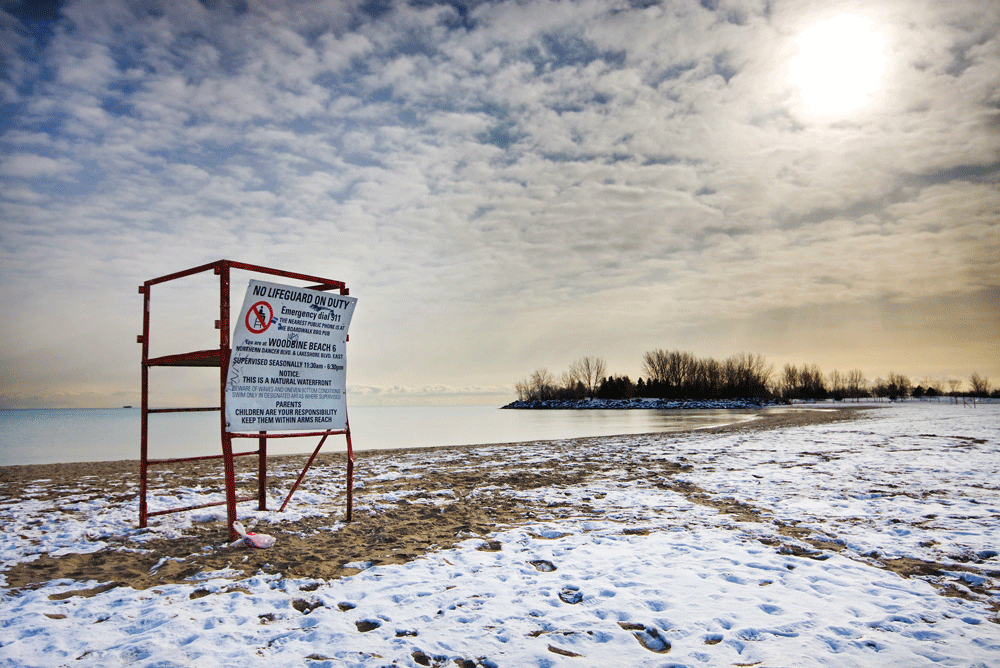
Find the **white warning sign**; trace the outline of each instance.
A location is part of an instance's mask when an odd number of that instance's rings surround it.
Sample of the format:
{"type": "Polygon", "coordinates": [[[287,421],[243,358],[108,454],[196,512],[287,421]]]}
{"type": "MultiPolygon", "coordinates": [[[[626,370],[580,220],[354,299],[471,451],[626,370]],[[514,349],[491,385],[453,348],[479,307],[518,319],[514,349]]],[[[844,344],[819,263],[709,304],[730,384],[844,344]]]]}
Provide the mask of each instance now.
{"type": "Polygon", "coordinates": [[[346,368],[345,343],[357,298],[308,289],[251,280],[235,328],[226,384],[226,422],[228,432],[307,430],[337,430],[346,428],[346,368]]]}

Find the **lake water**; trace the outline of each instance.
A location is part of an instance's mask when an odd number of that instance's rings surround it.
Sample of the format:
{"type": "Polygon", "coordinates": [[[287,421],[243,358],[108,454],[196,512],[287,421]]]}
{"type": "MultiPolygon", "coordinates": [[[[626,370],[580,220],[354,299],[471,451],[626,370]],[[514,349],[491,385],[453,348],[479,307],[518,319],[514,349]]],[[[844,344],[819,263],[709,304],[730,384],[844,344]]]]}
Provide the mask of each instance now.
{"type": "MultiPolygon", "coordinates": [[[[423,407],[361,407],[349,407],[353,446],[356,450],[502,443],[582,437],[676,431],[725,424],[753,418],[754,411],[712,410],[503,410],[491,406],[423,407]]],[[[0,410],[0,465],[10,465],[139,459],[140,409],[84,409],[0,410]]],[[[150,458],[199,456],[220,453],[218,412],[206,413],[170,413],[150,415],[150,458]]],[[[269,440],[268,454],[287,454],[313,451],[319,438],[269,440]]],[[[346,450],[345,437],[333,436],[324,447],[323,452],[346,450]]],[[[255,440],[235,441],[236,452],[256,449],[255,440]]]]}

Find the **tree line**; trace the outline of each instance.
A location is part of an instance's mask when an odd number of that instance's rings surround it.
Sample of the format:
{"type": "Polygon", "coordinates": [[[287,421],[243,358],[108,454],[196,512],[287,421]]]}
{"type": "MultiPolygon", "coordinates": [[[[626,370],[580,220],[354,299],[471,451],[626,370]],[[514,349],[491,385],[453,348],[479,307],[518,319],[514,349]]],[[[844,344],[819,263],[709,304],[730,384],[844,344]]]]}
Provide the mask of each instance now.
{"type": "MultiPolygon", "coordinates": [[[[946,396],[943,383],[926,378],[917,386],[904,374],[892,372],[885,377],[869,381],[858,368],[845,373],[835,370],[825,375],[816,364],[786,364],[778,374],[762,355],[739,353],[720,360],[709,357],[703,358],[681,351],[654,350],[644,354],[641,367],[644,376],[634,382],[626,375],[608,375],[606,362],[600,358],[587,356],[576,361],[557,377],[544,367],[514,385],[520,401],[647,398],[679,400],[751,399],[761,401],[827,400],[856,400],[871,398],[899,399],[946,396]]],[[[970,392],[960,393],[961,380],[948,380],[949,396],[1000,397],[1000,388],[992,391],[987,377],[974,372],[969,379],[970,392]]]]}

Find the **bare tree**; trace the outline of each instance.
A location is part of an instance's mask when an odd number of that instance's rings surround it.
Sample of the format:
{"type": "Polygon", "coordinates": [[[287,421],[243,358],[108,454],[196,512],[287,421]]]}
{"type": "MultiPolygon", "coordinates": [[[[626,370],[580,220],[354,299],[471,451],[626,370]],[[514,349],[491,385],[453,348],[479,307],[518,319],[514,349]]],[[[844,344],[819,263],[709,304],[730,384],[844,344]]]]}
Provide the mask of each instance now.
{"type": "Polygon", "coordinates": [[[873,397],[881,399],[888,396],[888,383],[881,378],[877,378],[873,381],[871,393],[873,397]]]}
{"type": "Polygon", "coordinates": [[[778,393],[784,402],[790,401],[794,398],[797,398],[796,394],[800,384],[799,373],[798,368],[794,365],[786,363],[777,382],[778,393]]]}
{"type": "Polygon", "coordinates": [[[973,396],[985,397],[989,395],[989,379],[985,376],[980,376],[977,371],[970,376],[969,381],[973,396]]]}
{"type": "Polygon", "coordinates": [[[552,398],[554,391],[554,385],[555,381],[553,375],[545,368],[541,368],[533,372],[528,382],[533,399],[546,400],[552,398]]]}
{"type": "Polygon", "coordinates": [[[677,351],[672,351],[668,354],[667,367],[667,376],[666,380],[667,384],[675,388],[685,388],[691,384],[696,370],[698,360],[693,354],[677,351]]]}
{"type": "Polygon", "coordinates": [[[835,369],[828,374],[829,390],[835,400],[842,401],[847,395],[847,376],[835,369]]]}
{"type": "Polygon", "coordinates": [[[767,364],[766,359],[761,355],[756,355],[749,353],[738,353],[727,358],[722,365],[725,382],[725,394],[730,398],[764,398],[768,396],[768,387],[773,371],[772,365],[767,364]]]}
{"type": "Polygon", "coordinates": [[[922,378],[921,383],[925,389],[925,396],[930,397],[939,397],[944,394],[942,381],[933,379],[929,375],[922,378]]]}
{"type": "Polygon", "coordinates": [[[556,386],[563,389],[574,387],[577,383],[577,379],[571,370],[569,371],[563,371],[560,375],[556,386]]]}
{"type": "Polygon", "coordinates": [[[530,399],[530,385],[527,380],[523,380],[515,383],[515,389],[517,393],[519,401],[526,401],[530,399]]]}
{"type": "Polygon", "coordinates": [[[571,364],[570,369],[570,376],[574,382],[581,383],[586,388],[587,396],[592,397],[596,395],[598,387],[606,372],[606,364],[603,359],[595,357],[586,356],[571,364]]]}
{"type": "Polygon", "coordinates": [[[780,395],[785,402],[794,399],[804,399],[821,400],[827,398],[827,389],[823,374],[818,366],[805,364],[800,368],[786,363],[777,382],[780,395]]]}
{"type": "Polygon", "coordinates": [[[958,379],[951,379],[947,381],[949,387],[950,393],[953,396],[957,394],[958,390],[962,383],[962,380],[958,379]]]}
{"type": "Polygon", "coordinates": [[[707,395],[713,398],[717,398],[722,394],[724,381],[723,374],[723,367],[720,362],[712,358],[708,358],[702,361],[702,367],[707,395]]]}
{"type": "Polygon", "coordinates": [[[642,370],[649,380],[661,384],[675,393],[683,394],[693,389],[693,384],[706,382],[708,372],[696,357],[690,352],[655,350],[644,354],[642,370]]]}
{"type": "Polygon", "coordinates": [[[819,366],[815,364],[809,365],[804,364],[800,372],[800,380],[802,389],[804,393],[808,398],[817,399],[825,399],[827,396],[827,388],[824,379],[824,375],[819,366]]]}
{"type": "Polygon", "coordinates": [[[858,400],[867,390],[867,381],[864,376],[863,372],[859,369],[853,369],[847,373],[846,383],[848,396],[858,400]]]}
{"type": "Polygon", "coordinates": [[[642,369],[648,380],[666,384],[668,378],[669,358],[670,354],[666,351],[662,350],[657,350],[644,353],[642,369]]]}
{"type": "Polygon", "coordinates": [[[901,399],[908,397],[911,394],[912,384],[908,377],[894,372],[890,372],[886,387],[890,400],[901,399]]]}

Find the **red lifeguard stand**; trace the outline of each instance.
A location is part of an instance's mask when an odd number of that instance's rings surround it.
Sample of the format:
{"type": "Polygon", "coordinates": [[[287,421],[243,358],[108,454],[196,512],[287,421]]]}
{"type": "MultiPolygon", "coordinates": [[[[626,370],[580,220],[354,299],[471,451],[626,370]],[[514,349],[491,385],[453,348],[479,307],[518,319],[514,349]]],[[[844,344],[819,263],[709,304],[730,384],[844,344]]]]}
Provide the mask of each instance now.
{"type": "Polygon", "coordinates": [[[339,290],[341,295],[349,295],[345,282],[228,260],[214,262],[145,281],[137,290],[144,296],[143,313],[143,334],[136,338],[142,345],[141,380],[141,406],[139,527],[147,527],[149,517],[226,504],[230,539],[236,538],[233,522],[237,520],[237,503],[257,500],[259,510],[266,510],[266,472],[267,440],[275,438],[322,437],[279,510],[283,511],[328,437],[332,435],[344,434],[346,438],[347,460],[346,519],[351,522],[353,514],[353,453],[349,423],[345,429],[318,431],[270,433],[263,431],[252,433],[229,432],[226,428],[226,382],[231,349],[230,326],[230,277],[233,269],[307,282],[307,288],[319,291],[339,290]],[[219,347],[150,358],[150,322],[152,286],[210,271],[219,277],[219,317],[214,324],[219,333],[219,347]],[[222,501],[149,512],[147,506],[148,467],[172,463],[213,459],[224,459],[226,498],[222,501]],[[220,411],[221,454],[179,458],[148,459],[149,418],[150,414],[220,411]],[[149,408],[149,367],[219,367],[219,406],[179,408],[149,408]],[[234,457],[258,456],[258,495],[236,498],[234,457]],[[233,453],[233,439],[258,439],[258,450],[233,453]]]}

